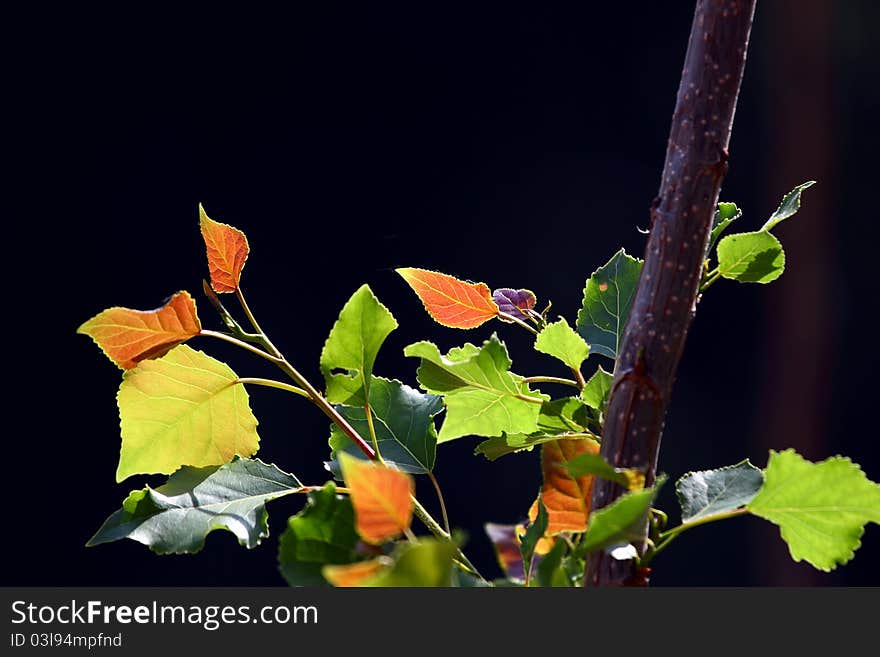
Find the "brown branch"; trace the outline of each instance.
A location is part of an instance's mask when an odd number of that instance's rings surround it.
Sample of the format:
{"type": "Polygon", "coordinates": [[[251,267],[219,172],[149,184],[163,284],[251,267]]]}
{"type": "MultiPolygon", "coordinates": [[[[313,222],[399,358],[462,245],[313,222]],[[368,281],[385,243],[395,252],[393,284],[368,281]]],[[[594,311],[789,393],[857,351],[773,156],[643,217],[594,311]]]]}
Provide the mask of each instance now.
{"type": "MultiPolygon", "coordinates": [[[[755,0],[698,0],[674,111],[659,194],[651,206],[651,225],[642,272],[619,352],[603,433],[602,455],[616,467],[639,468],[645,472],[647,486],[654,482],[662,431],[676,370],[695,309],[709,232],[720,189],[727,167],[727,151],[737,99],[743,73],[755,0]]],[[[585,586],[613,586],[648,583],[645,573],[636,572],[633,561],[616,561],[604,552],[590,554],[585,571],[585,586]]],[[[593,488],[592,509],[601,509],[625,492],[619,485],[598,479],[593,488]]]]}

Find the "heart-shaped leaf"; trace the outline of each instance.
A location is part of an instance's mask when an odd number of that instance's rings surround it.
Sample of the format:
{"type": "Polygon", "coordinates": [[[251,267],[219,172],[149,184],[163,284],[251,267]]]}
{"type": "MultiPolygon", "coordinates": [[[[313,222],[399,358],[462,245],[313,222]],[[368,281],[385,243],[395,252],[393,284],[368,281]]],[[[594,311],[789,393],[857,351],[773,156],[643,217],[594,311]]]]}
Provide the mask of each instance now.
{"type": "Polygon", "coordinates": [[[159,359],[143,361],[136,368],[125,372],[117,397],[121,421],[122,445],[116,477],[118,482],[133,474],[171,473],[183,466],[202,467],[227,463],[236,455],[247,457],[253,455],[259,447],[258,424],[250,408],[248,394],[235,373],[225,364],[185,345],[180,345],[159,359]]]}

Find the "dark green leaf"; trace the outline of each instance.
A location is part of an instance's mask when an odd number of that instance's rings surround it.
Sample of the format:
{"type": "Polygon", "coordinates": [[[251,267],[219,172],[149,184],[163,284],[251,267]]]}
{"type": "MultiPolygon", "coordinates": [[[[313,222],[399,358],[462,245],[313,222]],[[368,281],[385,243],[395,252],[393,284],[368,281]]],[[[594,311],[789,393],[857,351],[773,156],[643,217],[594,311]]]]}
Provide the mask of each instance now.
{"type": "Polygon", "coordinates": [[[710,252],[720,236],[729,225],[742,216],[741,210],[733,203],[720,202],[714,216],[709,243],[707,249],[707,254],[710,252]]]}
{"type": "Polygon", "coordinates": [[[808,181],[796,187],[784,197],[776,211],[771,216],[767,221],[762,228],[763,231],[770,231],[779,223],[797,213],[800,208],[802,192],[813,185],[817,181],[808,181]]]}
{"type": "MultiPolygon", "coordinates": [[[[442,400],[439,396],[423,394],[395,380],[373,377],[370,388],[370,404],[379,450],[384,460],[401,470],[414,474],[423,474],[432,470],[435,462],[437,435],[432,417],[443,409],[442,400]]],[[[333,462],[337,460],[336,453],[341,450],[358,458],[366,458],[357,446],[334,424],[331,428],[330,444],[333,462]]],[[[337,409],[361,436],[369,438],[370,434],[364,407],[337,405],[337,409]]],[[[337,465],[333,474],[339,474],[337,465]]]]}
{"type": "Polygon", "coordinates": [[[661,475],[652,487],[636,492],[625,493],[611,504],[591,514],[588,523],[588,528],[577,550],[580,555],[618,545],[631,543],[640,539],[646,522],[647,516],[657,492],[665,480],[661,475]]]}
{"type": "Polygon", "coordinates": [[[538,499],[538,512],[535,521],[529,524],[523,537],[522,538],[520,547],[525,573],[526,585],[529,582],[533,559],[536,547],[539,540],[545,535],[549,522],[549,516],[541,498],[539,494],[538,499]]]}
{"type": "Polygon", "coordinates": [[[235,534],[240,544],[248,548],[254,548],[269,534],[265,502],[296,492],[303,486],[297,478],[261,461],[236,457],[232,462],[219,466],[199,468],[183,467],[172,475],[165,484],[155,489],[148,487],[130,493],[119,510],[111,515],[87,544],[91,546],[127,538],[140,542],[158,554],[198,552],[203,547],[207,534],[216,529],[225,529],[235,534]]]}
{"type": "Polygon", "coordinates": [[[770,233],[762,231],[729,235],[722,239],[718,245],[717,251],[719,272],[723,277],[741,282],[766,283],[773,281],[781,275],[785,266],[785,256],[781,243],[770,233]]]}
{"type": "Polygon", "coordinates": [[[623,333],[631,308],[641,269],[642,261],[627,255],[622,248],[606,264],[595,271],[587,281],[584,292],[583,306],[578,315],[576,329],[588,344],[592,352],[601,354],[612,359],[616,358],[618,345],[623,333]]]}
{"type": "Polygon", "coordinates": [[[732,511],[749,503],[761,487],[764,479],[762,471],[751,464],[747,459],[737,464],[717,469],[689,473],[680,478],[676,484],[676,491],[682,510],[682,524],[702,520],[732,511]]]}
{"type": "Polygon", "coordinates": [[[354,513],[349,497],[336,495],[336,486],[329,481],[323,488],[309,493],[307,505],[297,514],[289,518],[287,528],[280,538],[278,554],[279,570],[290,586],[329,586],[320,572],[324,564],[347,564],[357,560],[355,549],[359,540],[354,524],[354,513]]]}

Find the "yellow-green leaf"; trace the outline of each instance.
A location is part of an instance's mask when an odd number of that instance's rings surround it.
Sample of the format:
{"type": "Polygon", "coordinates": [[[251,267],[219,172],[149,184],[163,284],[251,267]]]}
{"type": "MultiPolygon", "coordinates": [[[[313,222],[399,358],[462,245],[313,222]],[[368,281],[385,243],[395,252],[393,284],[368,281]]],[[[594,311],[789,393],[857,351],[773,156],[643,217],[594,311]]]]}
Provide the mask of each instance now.
{"type": "Polygon", "coordinates": [[[763,485],[759,492],[747,505],[748,511],[779,526],[782,537],[788,545],[792,558],[796,561],[806,560],[817,569],[829,571],[851,559],[859,545],[866,524],[872,522],[880,524],[880,485],[869,480],[860,467],[847,458],[836,456],[815,464],[804,459],[791,448],[782,452],[771,451],[763,485]]]}
{"type": "Polygon", "coordinates": [[[259,445],[256,420],[249,406],[248,395],[243,385],[236,383],[237,375],[225,364],[185,345],[180,345],[160,359],[144,361],[124,374],[117,398],[121,418],[122,446],[116,476],[118,482],[134,474],[172,473],[182,466],[202,467],[222,464],[231,461],[235,455],[248,457],[256,453],[259,445]]]}

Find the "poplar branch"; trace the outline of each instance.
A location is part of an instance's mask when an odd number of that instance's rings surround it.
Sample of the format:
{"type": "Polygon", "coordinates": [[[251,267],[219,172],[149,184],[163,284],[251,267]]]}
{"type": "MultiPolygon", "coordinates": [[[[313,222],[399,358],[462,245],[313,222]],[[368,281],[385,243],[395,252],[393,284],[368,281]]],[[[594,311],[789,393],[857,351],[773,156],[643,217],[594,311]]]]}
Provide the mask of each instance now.
{"type": "MultiPolygon", "coordinates": [[[[697,0],[696,7],[673,117],[659,193],[650,207],[651,226],[641,275],[620,348],[607,409],[601,448],[602,456],[616,468],[638,468],[646,474],[646,486],[654,483],[661,436],[676,371],[695,310],[709,233],[728,159],[728,146],[747,53],[748,41],[756,0],[697,0]]],[[[587,558],[584,586],[616,586],[647,583],[646,572],[637,572],[635,560],[617,561],[605,552],[594,552],[587,558]]],[[[599,510],[626,492],[620,485],[597,478],[593,488],[592,509],[599,510]]],[[[642,554],[646,545],[635,543],[642,554]]]]}

